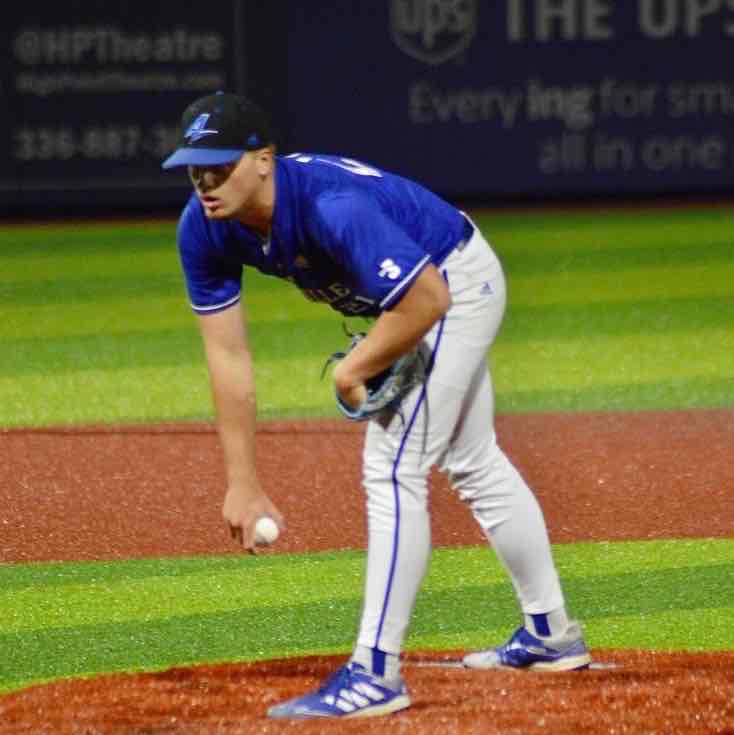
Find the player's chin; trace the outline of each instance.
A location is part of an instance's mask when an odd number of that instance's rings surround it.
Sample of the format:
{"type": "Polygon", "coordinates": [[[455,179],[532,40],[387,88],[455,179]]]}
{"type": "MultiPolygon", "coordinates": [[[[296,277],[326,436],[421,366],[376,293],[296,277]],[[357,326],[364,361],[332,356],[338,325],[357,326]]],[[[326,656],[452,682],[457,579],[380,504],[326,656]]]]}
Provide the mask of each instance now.
{"type": "Polygon", "coordinates": [[[228,208],[222,202],[217,202],[217,203],[204,206],[204,213],[207,218],[213,220],[225,219],[231,216],[231,213],[228,208]]]}

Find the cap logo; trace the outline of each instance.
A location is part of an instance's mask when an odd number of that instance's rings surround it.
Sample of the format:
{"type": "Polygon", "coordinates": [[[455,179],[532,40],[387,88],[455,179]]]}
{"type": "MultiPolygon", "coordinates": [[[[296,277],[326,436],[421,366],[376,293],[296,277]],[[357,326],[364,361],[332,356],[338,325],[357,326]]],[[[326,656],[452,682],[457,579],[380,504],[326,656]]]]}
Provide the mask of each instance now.
{"type": "Polygon", "coordinates": [[[255,146],[259,145],[260,141],[259,137],[255,133],[251,134],[247,140],[247,145],[250,146],[255,146]]]}
{"type": "Polygon", "coordinates": [[[208,129],[205,127],[210,117],[210,113],[202,113],[195,119],[186,131],[183,137],[189,144],[194,143],[208,135],[216,134],[220,131],[212,129],[208,129]]]}

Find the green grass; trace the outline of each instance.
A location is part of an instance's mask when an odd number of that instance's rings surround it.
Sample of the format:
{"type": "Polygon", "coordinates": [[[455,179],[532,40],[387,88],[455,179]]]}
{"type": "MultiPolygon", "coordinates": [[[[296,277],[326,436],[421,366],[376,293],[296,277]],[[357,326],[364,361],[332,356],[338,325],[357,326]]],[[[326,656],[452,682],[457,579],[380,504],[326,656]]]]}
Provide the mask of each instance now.
{"type": "MultiPolygon", "coordinates": [[[[510,299],[507,317],[491,358],[499,412],[547,410],[613,410],[732,405],[734,392],[734,240],[734,210],[586,213],[582,214],[481,214],[476,219],[502,258],[508,276],[510,299]]],[[[211,417],[211,402],[198,332],[187,302],[175,248],[175,222],[140,225],[86,225],[0,228],[0,299],[4,307],[0,328],[0,426],[79,423],[101,421],[191,420],[211,417]]],[[[291,285],[247,271],[245,285],[262,418],[335,415],[329,383],[318,379],[324,358],[343,342],[341,319],[327,307],[307,302],[291,285]]]]}
{"type": "MultiPolygon", "coordinates": [[[[483,213],[476,219],[502,258],[508,277],[510,302],[505,323],[491,357],[499,412],[667,409],[734,405],[734,209],[587,213],[483,213]]],[[[337,554],[149,560],[128,562],[0,565],[0,690],[11,690],[38,681],[116,671],[155,670],[179,664],[348,651],[355,632],[361,599],[363,554],[354,552],[337,554]]],[[[140,225],[98,224],[0,228],[0,427],[211,418],[211,405],[200,340],[186,298],[175,249],[175,222],[140,225]]],[[[734,543],[721,539],[563,546],[554,549],[571,610],[584,620],[591,647],[636,647],[714,650],[734,648],[734,543]]],[[[324,358],[343,342],[340,318],[323,305],[309,303],[290,285],[248,272],[245,282],[261,418],[335,416],[330,385],[318,379],[324,358]]],[[[505,638],[518,615],[510,586],[493,555],[485,549],[436,549],[429,576],[419,598],[407,648],[474,648],[505,638]]]]}
{"type": "MultiPolygon", "coordinates": [[[[176,665],[213,661],[250,660],[318,653],[347,653],[351,648],[360,609],[364,556],[360,551],[299,556],[213,557],[100,563],[0,565],[0,689],[8,690],[50,679],[118,671],[160,670],[176,665]]],[[[581,543],[554,547],[571,610],[583,612],[588,641],[593,648],[647,647],[657,649],[717,650],[734,648],[734,540],[581,543]]],[[[500,563],[489,550],[476,548],[437,549],[418,601],[406,649],[472,649],[503,639],[518,620],[516,605],[500,563]]]]}

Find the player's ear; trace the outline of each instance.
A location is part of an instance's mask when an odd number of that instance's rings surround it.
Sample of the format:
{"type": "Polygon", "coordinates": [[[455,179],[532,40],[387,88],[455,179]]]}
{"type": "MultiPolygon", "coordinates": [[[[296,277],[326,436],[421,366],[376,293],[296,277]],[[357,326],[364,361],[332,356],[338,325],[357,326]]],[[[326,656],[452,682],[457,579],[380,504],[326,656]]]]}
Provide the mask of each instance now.
{"type": "Polygon", "coordinates": [[[268,146],[254,152],[256,168],[258,175],[262,178],[266,178],[272,171],[274,163],[275,150],[273,146],[268,146]]]}

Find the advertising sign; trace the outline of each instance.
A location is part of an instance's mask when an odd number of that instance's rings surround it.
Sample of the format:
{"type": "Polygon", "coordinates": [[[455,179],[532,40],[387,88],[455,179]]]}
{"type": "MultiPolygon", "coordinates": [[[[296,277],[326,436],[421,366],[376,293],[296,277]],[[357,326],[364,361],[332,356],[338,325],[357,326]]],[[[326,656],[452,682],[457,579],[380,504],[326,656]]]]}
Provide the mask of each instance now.
{"type": "Polygon", "coordinates": [[[238,33],[242,26],[238,2],[209,1],[205,15],[194,6],[171,2],[147,3],[138,2],[116,3],[73,0],[65,3],[46,3],[37,11],[15,4],[5,9],[1,41],[5,60],[1,74],[2,120],[0,186],[6,203],[54,201],[122,206],[127,200],[154,205],[177,198],[185,183],[177,176],[161,172],[159,162],[173,148],[180,111],[193,99],[208,92],[241,86],[244,60],[238,56],[238,33]]]}
{"type": "Polygon", "coordinates": [[[726,192],[734,191],[734,78],[727,63],[734,44],[734,0],[328,0],[271,0],[267,3],[212,0],[205,7],[163,0],[158,3],[71,0],[63,4],[37,1],[34,7],[8,6],[0,34],[4,62],[0,68],[0,192],[6,205],[165,206],[181,202],[187,188],[180,172],[162,172],[158,165],[173,145],[180,111],[195,97],[220,89],[248,92],[269,109],[283,152],[306,151],[340,154],[412,176],[441,194],[455,198],[617,196],[651,193],[726,192]]]}
{"type": "Polygon", "coordinates": [[[726,62],[734,45],[734,3],[730,0],[457,0],[355,0],[347,4],[332,0],[313,12],[311,4],[292,4],[290,11],[288,119],[296,120],[292,142],[298,147],[340,152],[415,176],[441,192],[457,196],[618,194],[647,192],[730,191],[734,188],[734,78],[726,62]]]}

